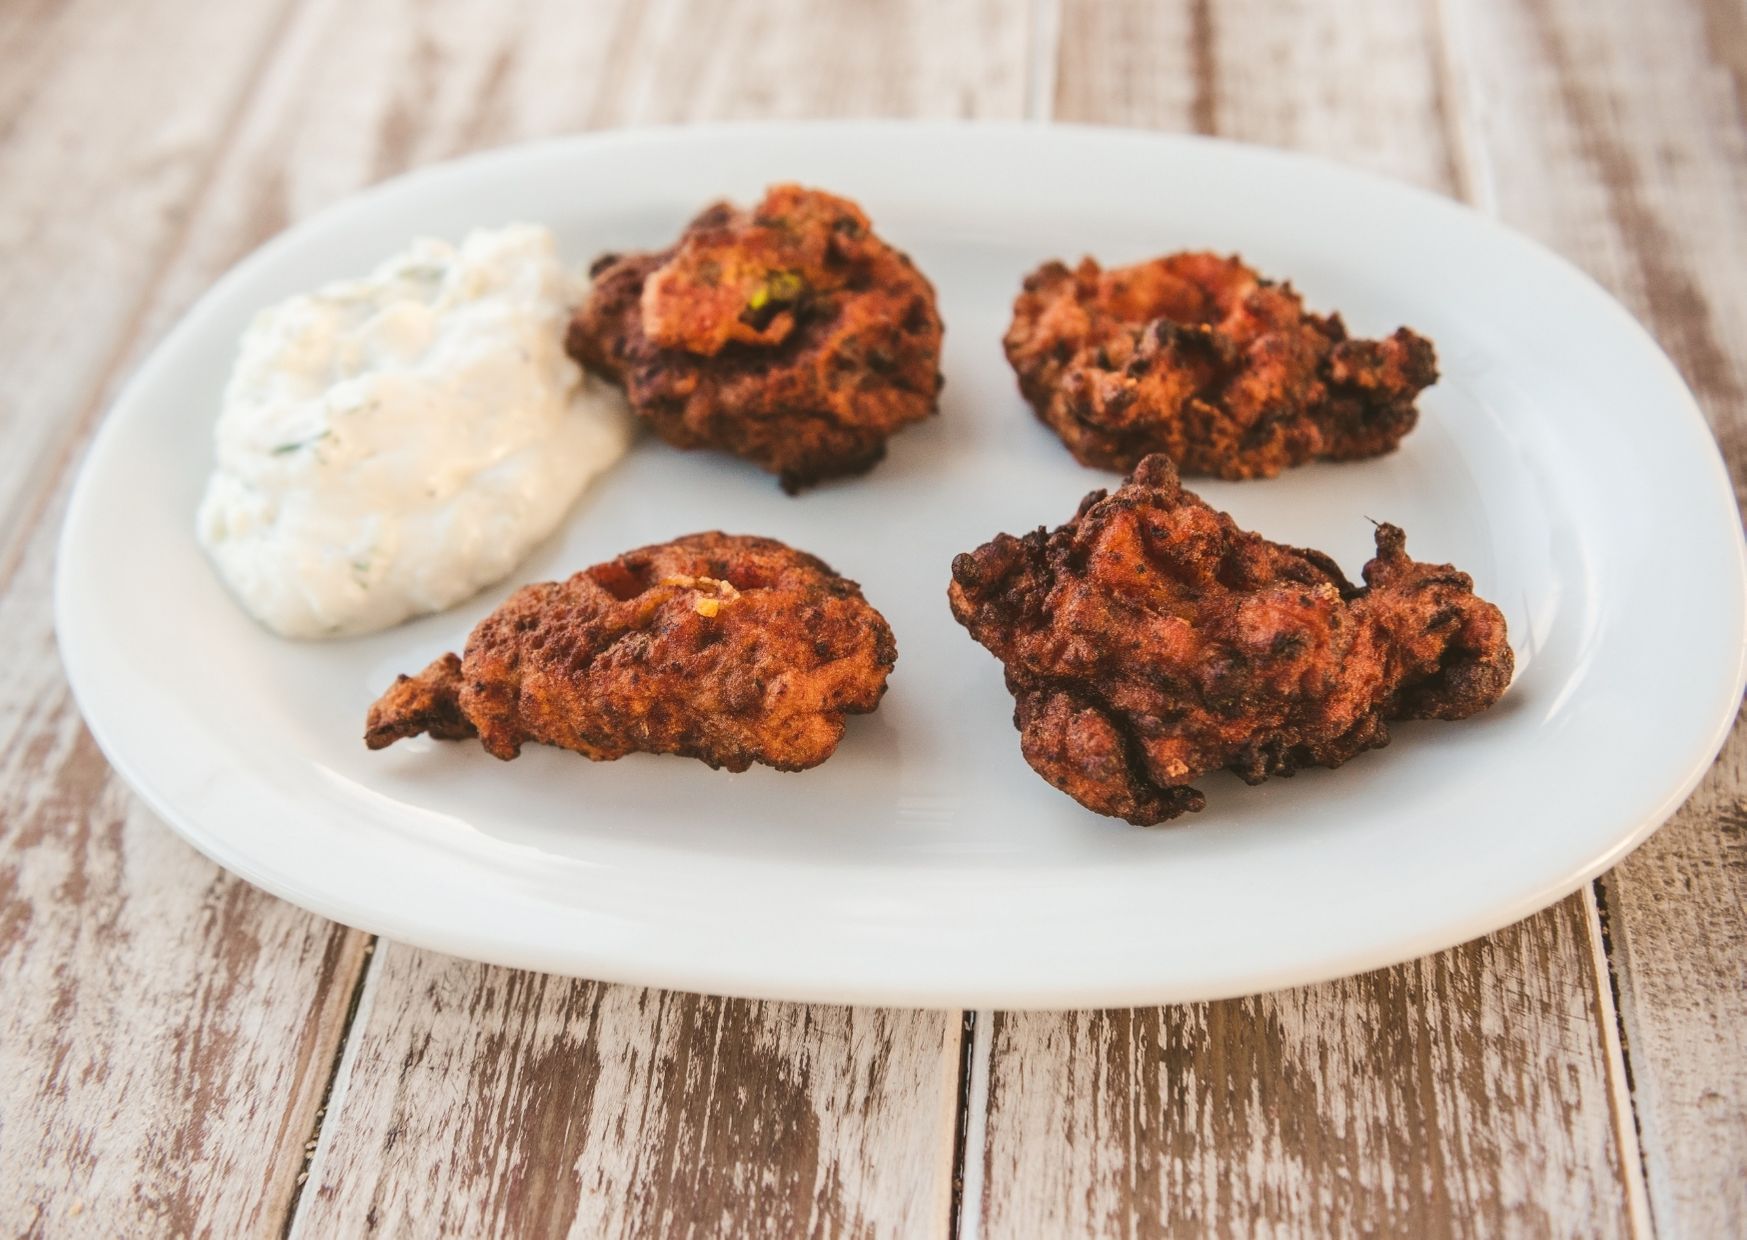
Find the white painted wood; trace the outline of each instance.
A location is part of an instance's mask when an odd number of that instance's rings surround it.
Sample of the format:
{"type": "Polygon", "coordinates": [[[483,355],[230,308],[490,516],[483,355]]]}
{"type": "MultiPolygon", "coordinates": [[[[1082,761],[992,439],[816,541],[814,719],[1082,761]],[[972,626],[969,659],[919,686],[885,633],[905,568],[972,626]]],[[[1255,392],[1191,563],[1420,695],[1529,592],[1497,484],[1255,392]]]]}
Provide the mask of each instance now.
{"type": "Polygon", "coordinates": [[[7,5],[0,16],[0,416],[0,788],[0,1162],[0,1233],[69,1236],[274,1233],[283,1217],[361,961],[362,937],[273,900],[221,873],[159,827],[114,781],[72,706],[56,660],[49,616],[52,558],[66,458],[133,335],[140,309],[180,246],[190,211],[227,146],[232,116],[279,24],[278,5],[212,6],[170,1],[147,8],[75,2],[64,5],[7,5]]]}
{"type": "Polygon", "coordinates": [[[319,1237],[376,1230],[395,1235],[561,1235],[595,1237],[833,1234],[923,1236],[946,1231],[958,1062],[958,1014],[748,1003],[554,978],[475,964],[384,944],[369,982],[293,1235],[319,1237]]]}
{"type": "Polygon", "coordinates": [[[999,1015],[994,1030],[983,1234],[987,1238],[1058,1235],[1176,1236],[1447,1235],[1602,1236],[1628,1233],[1607,1089],[1596,1061],[1593,996],[1565,983],[1563,962],[1581,951],[1585,928],[1581,903],[1574,901],[1466,949],[1363,977],[1244,1001],[1119,1012],[999,1015]]]}
{"type": "Polygon", "coordinates": [[[1439,71],[1434,15],[1427,4],[1379,0],[1339,5],[1273,0],[1190,0],[1156,5],[1139,0],[1084,0],[1067,5],[1056,97],[1056,119],[1198,132],[1311,152],[1449,193],[1463,189],[1443,132],[1444,80],[1439,71]]]}
{"type": "Polygon", "coordinates": [[[30,543],[23,568],[0,605],[0,816],[0,1103],[0,1233],[79,1236],[276,1233],[289,1203],[312,1117],[327,1081],[364,944],[364,937],[288,906],[219,871],[170,834],[119,785],[78,719],[56,661],[46,606],[53,528],[44,525],[30,543]]]}
{"type": "MultiPolygon", "coordinates": [[[[456,0],[403,12],[388,6],[312,0],[291,27],[255,106],[240,123],[237,155],[215,178],[186,262],[172,277],[163,305],[178,308],[264,236],[368,183],[414,166],[484,147],[613,125],[810,116],[1018,116],[1023,106],[1026,27],[1023,10],[996,0],[886,0],[825,8],[796,0],[695,5],[678,0],[549,0],[512,10],[480,0],[456,0]]],[[[152,317],[148,335],[168,325],[164,317],[152,317]]]]}
{"type": "Polygon", "coordinates": [[[6,5],[0,28],[0,283],[0,563],[0,583],[7,577],[75,433],[89,420],[146,298],[183,238],[186,221],[229,137],[230,122],[279,26],[282,3],[209,6],[194,0],[170,0],[148,6],[73,0],[65,5],[6,5]]]}

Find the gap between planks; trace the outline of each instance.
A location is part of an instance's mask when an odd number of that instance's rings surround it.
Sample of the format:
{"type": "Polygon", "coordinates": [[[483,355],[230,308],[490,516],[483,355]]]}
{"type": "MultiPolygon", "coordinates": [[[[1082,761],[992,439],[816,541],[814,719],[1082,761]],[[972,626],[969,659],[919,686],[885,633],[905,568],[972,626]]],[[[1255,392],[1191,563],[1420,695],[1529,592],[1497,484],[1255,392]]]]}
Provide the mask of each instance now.
{"type": "Polygon", "coordinates": [[[966,1013],[964,1033],[970,1035],[962,1060],[963,1066],[960,1097],[961,1113],[959,1117],[961,1140],[958,1153],[958,1165],[954,1167],[955,1205],[949,1234],[952,1240],[981,1240],[986,1161],[983,1152],[986,1148],[994,1011],[985,1009],[966,1013]],[[974,1149],[976,1157],[968,1156],[974,1149]]]}
{"type": "Polygon", "coordinates": [[[322,1095],[314,1115],[310,1131],[303,1148],[302,1162],[279,1234],[283,1240],[291,1235],[308,1186],[310,1168],[321,1140],[326,1115],[331,1104],[362,1005],[367,986],[376,968],[376,950],[380,936],[371,935],[363,948],[364,962],[358,972],[334,1048],[322,1095]]]}
{"type": "Polygon", "coordinates": [[[1589,925],[1599,1029],[1603,1039],[1610,1094],[1610,1102],[1632,1228],[1636,1235],[1650,1237],[1656,1233],[1648,1201],[1648,1169],[1644,1156],[1633,1085],[1629,1041],[1620,1010],[1620,985],[1613,958],[1613,943],[1608,920],[1605,875],[1584,886],[1585,921],[1589,925]]]}

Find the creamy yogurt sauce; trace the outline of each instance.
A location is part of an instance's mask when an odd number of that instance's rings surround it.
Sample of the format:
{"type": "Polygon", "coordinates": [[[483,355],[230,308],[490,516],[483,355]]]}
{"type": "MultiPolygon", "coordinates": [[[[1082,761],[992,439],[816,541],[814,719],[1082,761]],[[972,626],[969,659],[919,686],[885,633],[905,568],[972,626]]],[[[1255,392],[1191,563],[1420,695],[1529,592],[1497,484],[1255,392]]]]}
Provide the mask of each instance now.
{"type": "Polygon", "coordinates": [[[365,277],[291,298],[258,314],[242,339],[215,431],[217,461],[197,517],[198,536],[238,600],[262,623],[286,637],[319,637],[364,633],[455,604],[504,576],[556,526],[589,480],[623,454],[631,422],[617,393],[584,373],[562,350],[568,312],[579,290],[561,264],[549,229],[520,224],[469,235],[459,246],[421,239],[365,277]]]}

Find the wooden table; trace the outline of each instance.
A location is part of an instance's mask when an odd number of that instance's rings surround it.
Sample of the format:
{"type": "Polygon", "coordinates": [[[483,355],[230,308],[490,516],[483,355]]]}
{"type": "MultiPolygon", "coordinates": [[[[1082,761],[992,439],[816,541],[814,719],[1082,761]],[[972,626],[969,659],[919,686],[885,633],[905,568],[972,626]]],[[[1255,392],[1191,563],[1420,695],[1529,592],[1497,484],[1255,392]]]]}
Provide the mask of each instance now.
{"type": "Polygon", "coordinates": [[[1057,118],[1197,131],[1318,152],[1471,201],[1578,261],[1645,319],[1700,396],[1741,487],[1747,464],[1747,17],[1740,0],[1366,0],[1362,3],[925,0],[795,0],[263,1],[13,0],[0,9],[0,973],[0,1232],[51,1235],[705,1235],[723,1232],[938,1235],[1445,1233],[1718,1236],[1747,1226],[1747,756],[1740,734],[1674,822],[1613,872],[1551,909],[1489,938],[1397,969],[1239,1002],[1076,1014],[854,1010],[721,1000],[517,973],[414,950],[318,919],[216,870],[150,816],[111,773],[80,722],[56,661],[49,600],[55,541],[74,465],[116,387],[189,302],[227,265],[287,224],[380,177],[480,147],[604,126],[717,118],[887,115],[1057,118]]]}

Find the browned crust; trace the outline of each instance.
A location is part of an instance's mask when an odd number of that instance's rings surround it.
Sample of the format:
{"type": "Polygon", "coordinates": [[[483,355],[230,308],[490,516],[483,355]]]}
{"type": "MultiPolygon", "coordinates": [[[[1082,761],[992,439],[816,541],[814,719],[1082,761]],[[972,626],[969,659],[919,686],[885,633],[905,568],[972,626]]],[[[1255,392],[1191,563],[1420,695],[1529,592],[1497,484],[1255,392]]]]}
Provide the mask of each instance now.
{"type": "Polygon", "coordinates": [[[776,475],[790,493],[827,478],[863,472],[883,458],[891,434],[937,411],[942,328],[932,287],[906,255],[877,238],[856,204],[818,191],[780,184],[750,211],[718,203],[693,220],[674,247],[652,253],[604,256],[594,264],[592,290],[570,324],[566,347],[584,366],[623,386],[633,410],[666,441],[681,448],[714,448],[740,455],[776,475]]]}
{"type": "Polygon", "coordinates": [[[830,758],[843,734],[845,716],[876,709],[897,656],[892,630],[855,585],[815,558],[771,539],[708,532],[638,549],[558,582],[524,586],[474,629],[463,656],[445,655],[416,677],[400,677],[370,710],[365,741],[373,750],[424,731],[447,740],[476,735],[489,752],[507,761],[529,741],[565,747],[600,761],[640,752],[679,754],[739,772],[755,762],[794,772],[830,758]]]}
{"type": "Polygon", "coordinates": [[[1388,722],[1416,718],[1459,719],[1488,708],[1509,685],[1514,663],[1503,614],[1473,593],[1471,578],[1450,566],[1412,561],[1399,528],[1384,524],[1376,530],[1377,551],[1356,587],[1320,552],[1284,546],[1248,532],[1183,488],[1168,457],[1154,455],[1115,492],[1093,491],[1067,525],[1018,537],[1003,534],[954,560],[948,598],[955,617],[1005,665],[1025,758],[1041,776],[1090,809],[1148,826],[1203,807],[1197,777],[1224,767],[1252,784],[1309,766],[1333,767],[1389,740],[1388,722]]]}
{"type": "Polygon", "coordinates": [[[1108,271],[1087,258],[1075,269],[1050,261],[1026,278],[1004,344],[1026,399],[1083,465],[1128,471],[1154,451],[1169,455],[1183,473],[1237,479],[1270,477],[1313,458],[1356,459],[1390,452],[1417,423],[1416,395],[1438,378],[1432,343],[1403,327],[1383,340],[1349,339],[1339,317],[1310,314],[1290,286],[1264,279],[1237,258],[1190,251],[1108,271]]]}

